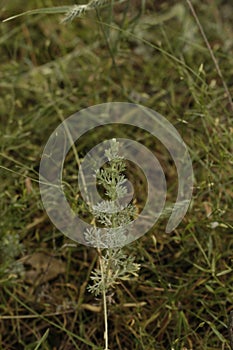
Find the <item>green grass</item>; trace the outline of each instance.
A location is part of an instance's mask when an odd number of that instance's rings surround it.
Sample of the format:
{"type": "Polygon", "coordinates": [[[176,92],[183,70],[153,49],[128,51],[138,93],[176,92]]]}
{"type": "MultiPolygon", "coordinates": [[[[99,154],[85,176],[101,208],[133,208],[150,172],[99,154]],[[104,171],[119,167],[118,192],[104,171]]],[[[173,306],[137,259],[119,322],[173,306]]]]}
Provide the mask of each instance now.
{"type": "MultiPolygon", "coordinates": [[[[232,210],[233,198],[232,185],[233,141],[232,110],[221,79],[186,1],[126,1],[110,10],[108,6],[96,12],[88,12],[85,17],[66,24],[60,24],[62,14],[25,16],[0,24],[0,175],[1,244],[0,255],[0,348],[5,350],[36,349],[52,350],[57,349],[101,349],[103,345],[103,332],[104,326],[100,299],[96,299],[85,289],[98,255],[95,250],[73,243],[55,228],[46,216],[41,202],[38,183],[38,172],[41,155],[47,139],[62,119],[83,108],[103,102],[124,101],[140,103],[164,115],[177,129],[188,146],[192,158],[195,177],[193,197],[189,211],[177,229],[170,234],[165,234],[167,218],[163,219],[146,235],[126,248],[137,257],[136,262],[142,265],[137,281],[119,284],[114,291],[114,303],[109,306],[109,346],[111,350],[172,350],[198,349],[205,350],[230,350],[227,327],[229,314],[233,307],[233,280],[232,267],[233,231],[232,210]],[[44,264],[39,260],[39,253],[43,254],[44,264]]],[[[233,55],[232,36],[233,5],[224,0],[204,1],[193,1],[198,16],[221,70],[229,92],[233,95],[233,55]]],[[[110,131],[111,136],[132,137],[153,150],[164,168],[168,186],[168,202],[175,202],[177,180],[175,167],[167,151],[157,142],[139,130],[123,128],[121,132],[110,131]]],[[[70,5],[72,1],[38,0],[26,3],[19,0],[11,2],[1,1],[1,20],[20,12],[35,8],[70,5]]],[[[64,179],[74,190],[66,189],[70,200],[75,205],[76,165],[70,152],[64,172],[64,179]]],[[[104,131],[98,130],[82,140],[77,146],[81,158],[92,145],[97,143],[104,131]]],[[[139,204],[144,200],[138,197],[139,204]]],[[[82,204],[78,210],[83,211],[82,204]]]]}

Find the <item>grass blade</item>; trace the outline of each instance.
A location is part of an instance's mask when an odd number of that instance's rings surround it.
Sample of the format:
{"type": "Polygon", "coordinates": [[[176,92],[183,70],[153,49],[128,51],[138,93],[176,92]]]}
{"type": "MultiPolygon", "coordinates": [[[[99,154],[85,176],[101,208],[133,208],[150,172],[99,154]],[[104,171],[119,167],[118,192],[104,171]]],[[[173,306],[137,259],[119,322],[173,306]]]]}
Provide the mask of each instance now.
{"type": "Polygon", "coordinates": [[[38,350],[40,346],[40,344],[41,346],[43,342],[47,339],[49,332],[49,328],[48,328],[42,337],[34,350],[38,350]]]}
{"type": "Polygon", "coordinates": [[[73,6],[59,6],[57,7],[52,7],[36,9],[31,10],[27,11],[21,13],[10,17],[3,20],[3,22],[6,22],[17,18],[23,16],[28,15],[45,14],[54,14],[65,13],[70,10],[70,8],[73,6]]]}

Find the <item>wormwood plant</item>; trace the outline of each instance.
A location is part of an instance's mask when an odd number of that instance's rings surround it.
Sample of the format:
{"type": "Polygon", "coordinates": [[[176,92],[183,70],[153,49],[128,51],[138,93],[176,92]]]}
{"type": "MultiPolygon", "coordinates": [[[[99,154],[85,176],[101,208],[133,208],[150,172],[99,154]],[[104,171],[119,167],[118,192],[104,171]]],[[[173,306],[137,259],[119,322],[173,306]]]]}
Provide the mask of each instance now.
{"type": "Polygon", "coordinates": [[[91,210],[94,216],[96,222],[106,229],[106,233],[103,234],[101,229],[96,226],[85,232],[85,238],[88,243],[97,248],[99,260],[98,267],[93,271],[91,276],[92,284],[88,286],[88,290],[96,296],[102,295],[103,299],[105,330],[104,338],[105,340],[105,346],[104,350],[108,350],[108,324],[107,297],[108,293],[113,290],[116,285],[122,281],[128,280],[133,276],[138,277],[137,273],[140,266],[134,262],[134,257],[125,254],[122,248],[117,248],[127,243],[127,225],[136,217],[136,207],[132,204],[123,205],[122,200],[127,194],[126,179],[124,172],[126,169],[126,163],[123,157],[119,156],[119,143],[114,139],[112,139],[109,148],[105,150],[105,155],[108,160],[104,167],[94,173],[98,185],[102,186],[106,199],[105,199],[93,206],[91,210]]]}

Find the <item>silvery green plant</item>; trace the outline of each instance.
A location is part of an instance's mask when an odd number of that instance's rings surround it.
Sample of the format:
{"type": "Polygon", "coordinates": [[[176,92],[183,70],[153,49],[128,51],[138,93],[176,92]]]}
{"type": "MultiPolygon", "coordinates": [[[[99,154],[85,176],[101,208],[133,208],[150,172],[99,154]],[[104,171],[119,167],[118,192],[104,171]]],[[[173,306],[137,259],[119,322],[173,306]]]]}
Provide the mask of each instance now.
{"type": "Polygon", "coordinates": [[[121,3],[125,1],[126,0],[120,0],[116,1],[110,0],[91,0],[86,4],[77,4],[65,6],[48,7],[44,8],[35,9],[26,11],[16,15],[9,17],[2,21],[4,22],[9,21],[21,16],[27,15],[44,14],[64,14],[64,16],[62,20],[62,22],[70,22],[77,17],[80,17],[86,14],[88,11],[95,10],[104,6],[110,5],[117,2],[117,3],[121,3]]]}
{"type": "Polygon", "coordinates": [[[134,257],[128,255],[123,252],[123,248],[118,248],[127,242],[127,226],[136,216],[137,210],[133,204],[122,205],[121,201],[127,194],[128,190],[125,184],[127,180],[124,174],[126,167],[126,163],[123,157],[119,156],[119,143],[114,139],[112,139],[109,148],[104,151],[108,161],[105,166],[95,172],[95,177],[98,185],[101,185],[104,190],[105,199],[94,205],[91,210],[96,222],[106,229],[106,234],[99,228],[94,226],[92,229],[88,230],[84,233],[85,238],[88,244],[97,247],[99,262],[98,267],[92,272],[91,276],[92,284],[88,286],[88,290],[96,296],[103,295],[103,301],[105,325],[105,346],[104,350],[108,350],[108,324],[107,301],[107,294],[113,291],[116,285],[122,282],[138,276],[138,272],[140,265],[135,263],[134,257]]]}
{"type": "Polygon", "coordinates": [[[88,2],[90,3],[79,5],[74,5],[70,7],[70,8],[65,15],[63,22],[67,22],[72,21],[75,17],[79,17],[83,15],[88,11],[99,8],[108,3],[111,3],[111,0],[92,0],[88,2]]]}

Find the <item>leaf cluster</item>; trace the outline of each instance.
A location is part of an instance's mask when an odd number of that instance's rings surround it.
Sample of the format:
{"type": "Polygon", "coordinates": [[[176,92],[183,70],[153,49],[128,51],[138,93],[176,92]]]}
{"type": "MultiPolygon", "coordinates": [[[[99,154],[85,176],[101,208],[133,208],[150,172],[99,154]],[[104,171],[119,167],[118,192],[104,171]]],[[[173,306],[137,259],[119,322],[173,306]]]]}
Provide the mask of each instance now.
{"type": "Polygon", "coordinates": [[[102,278],[102,273],[100,268],[95,269],[92,273],[91,278],[93,284],[88,286],[88,290],[97,296],[103,293],[104,290],[108,291],[113,288],[122,281],[126,281],[131,279],[133,275],[133,277],[137,277],[140,265],[134,262],[135,258],[131,256],[124,254],[122,249],[118,249],[110,250],[108,249],[102,257],[102,265],[104,278],[102,278]]]}
{"type": "Polygon", "coordinates": [[[108,200],[103,200],[92,207],[92,212],[97,222],[104,226],[104,230],[97,227],[94,227],[86,231],[84,235],[88,243],[99,248],[100,266],[93,271],[91,278],[93,284],[87,289],[96,295],[98,295],[112,288],[122,280],[128,280],[132,276],[136,276],[140,266],[134,262],[134,257],[124,254],[122,248],[111,248],[123,246],[127,241],[127,227],[136,214],[136,209],[133,204],[121,205],[120,200],[127,194],[128,190],[124,185],[126,181],[126,177],[123,173],[126,169],[126,164],[124,158],[119,155],[119,143],[113,138],[110,143],[110,147],[105,150],[105,155],[108,160],[108,164],[103,168],[96,171],[96,177],[98,184],[102,185],[105,190],[105,194],[108,200]]]}

